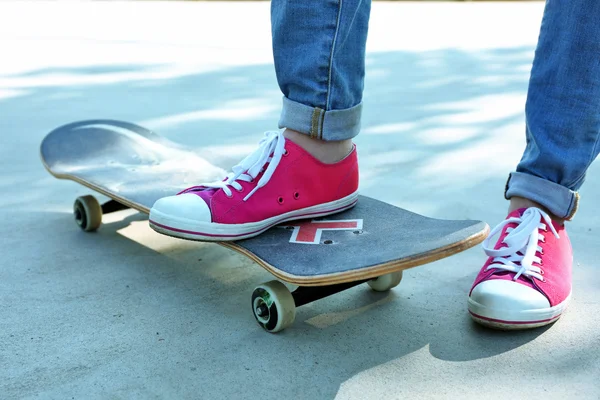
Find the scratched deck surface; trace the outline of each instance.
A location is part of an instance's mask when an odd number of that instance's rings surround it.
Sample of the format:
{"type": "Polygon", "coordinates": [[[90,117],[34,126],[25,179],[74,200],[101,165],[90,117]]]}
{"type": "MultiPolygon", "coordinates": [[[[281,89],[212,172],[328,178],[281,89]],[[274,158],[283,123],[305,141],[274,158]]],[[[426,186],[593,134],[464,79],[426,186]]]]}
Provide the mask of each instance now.
{"type": "MultiPolygon", "coordinates": [[[[289,222],[250,239],[222,244],[252,258],[280,278],[296,284],[320,284],[335,283],[372,277],[396,270],[409,268],[449,256],[480,243],[490,229],[484,222],[468,220],[443,220],[428,218],[362,195],[353,209],[334,215],[313,220],[289,222]]],[[[63,126],[49,133],[41,144],[41,157],[47,169],[58,178],[71,179],[146,213],[158,198],[175,193],[189,186],[224,177],[224,171],[210,164],[198,154],[169,141],[146,129],[126,122],[98,120],[79,122],[63,126]]]]}
{"type": "Polygon", "coordinates": [[[187,187],[224,177],[225,172],[209,163],[196,153],[165,139],[149,130],[127,122],[104,120],[93,120],[72,123],[58,128],[48,134],[41,144],[41,157],[47,169],[56,177],[75,180],[104,194],[122,201],[136,209],[147,213],[156,199],[173,194],[187,187]]]}

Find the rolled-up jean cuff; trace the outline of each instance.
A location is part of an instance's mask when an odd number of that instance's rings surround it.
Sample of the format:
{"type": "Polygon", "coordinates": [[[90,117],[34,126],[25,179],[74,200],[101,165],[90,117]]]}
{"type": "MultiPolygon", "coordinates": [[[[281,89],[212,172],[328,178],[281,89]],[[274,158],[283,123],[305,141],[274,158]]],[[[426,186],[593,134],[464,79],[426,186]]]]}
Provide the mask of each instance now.
{"type": "Polygon", "coordinates": [[[522,197],[538,203],[546,208],[557,217],[571,220],[577,211],[579,200],[579,194],[561,185],[526,173],[516,172],[512,172],[509,176],[506,186],[505,193],[505,198],[508,199],[515,196],[522,197]]]}
{"type": "Polygon", "coordinates": [[[362,110],[362,103],[347,109],[326,111],[320,108],[308,106],[288,99],[284,96],[282,112],[279,122],[279,128],[288,128],[309,135],[314,138],[329,141],[337,141],[351,139],[359,134],[362,110]]]}

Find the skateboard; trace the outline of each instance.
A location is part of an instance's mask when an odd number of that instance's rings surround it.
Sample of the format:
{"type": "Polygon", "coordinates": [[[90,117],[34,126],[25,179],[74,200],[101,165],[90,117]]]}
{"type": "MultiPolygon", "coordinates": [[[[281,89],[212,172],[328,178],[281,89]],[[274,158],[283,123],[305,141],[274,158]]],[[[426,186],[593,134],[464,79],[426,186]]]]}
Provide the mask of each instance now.
{"type": "MultiPolygon", "coordinates": [[[[480,220],[445,220],[426,217],[366,196],[359,196],[357,204],[351,209],[325,217],[306,220],[289,221],[274,227],[253,238],[231,242],[215,242],[249,258],[279,279],[256,286],[251,296],[252,311],[257,322],[268,332],[278,332],[291,325],[295,318],[296,308],[366,282],[374,291],[387,291],[400,284],[403,270],[436,261],[463,251],[483,241],[489,232],[489,226],[480,220]],[[283,282],[297,287],[293,292],[283,282]]],[[[200,183],[222,179],[227,172],[212,165],[197,152],[168,140],[149,130],[131,123],[111,120],[89,120],[64,125],[50,132],[41,143],[41,159],[46,169],[56,178],[73,180],[111,199],[102,205],[91,194],[77,198],[74,203],[74,219],[82,230],[90,232],[99,229],[104,214],[132,208],[147,215],[155,200],[200,183]]]]}

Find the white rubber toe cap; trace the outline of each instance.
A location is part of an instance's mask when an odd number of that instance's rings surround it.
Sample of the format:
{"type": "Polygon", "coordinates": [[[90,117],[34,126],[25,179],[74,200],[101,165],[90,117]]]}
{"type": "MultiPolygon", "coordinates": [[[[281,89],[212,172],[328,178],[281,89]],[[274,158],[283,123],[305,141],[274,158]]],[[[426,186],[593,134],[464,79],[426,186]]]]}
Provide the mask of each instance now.
{"type": "Polygon", "coordinates": [[[495,279],[482,282],[475,287],[472,292],[470,298],[473,301],[486,308],[510,311],[520,311],[542,309],[546,309],[550,307],[548,299],[541,293],[534,289],[519,283],[512,281],[495,279]]]}
{"type": "Polygon", "coordinates": [[[210,209],[204,200],[196,194],[187,193],[181,195],[165,197],[156,201],[151,210],[150,215],[150,219],[156,222],[169,224],[169,222],[174,220],[184,222],[205,222],[209,223],[212,221],[210,209]]]}

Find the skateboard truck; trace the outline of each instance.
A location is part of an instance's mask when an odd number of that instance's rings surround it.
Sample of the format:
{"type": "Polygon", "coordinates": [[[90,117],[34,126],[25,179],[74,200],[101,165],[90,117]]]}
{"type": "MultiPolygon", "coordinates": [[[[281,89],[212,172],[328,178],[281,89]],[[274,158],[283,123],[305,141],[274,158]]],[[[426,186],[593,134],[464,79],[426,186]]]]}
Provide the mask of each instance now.
{"type": "Polygon", "coordinates": [[[402,271],[397,271],[372,279],[367,279],[324,286],[300,286],[291,292],[282,282],[275,280],[259,285],[252,294],[252,308],[256,320],[261,327],[271,333],[276,333],[293,324],[296,312],[296,308],[343,291],[367,282],[372,290],[382,292],[388,291],[399,284],[402,278],[402,271]]]}

